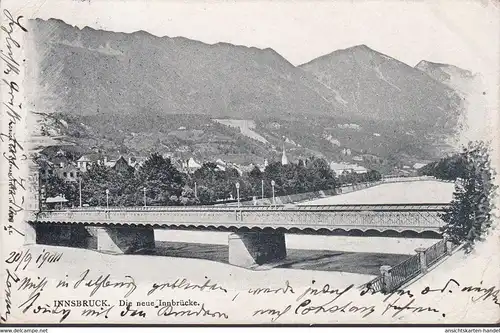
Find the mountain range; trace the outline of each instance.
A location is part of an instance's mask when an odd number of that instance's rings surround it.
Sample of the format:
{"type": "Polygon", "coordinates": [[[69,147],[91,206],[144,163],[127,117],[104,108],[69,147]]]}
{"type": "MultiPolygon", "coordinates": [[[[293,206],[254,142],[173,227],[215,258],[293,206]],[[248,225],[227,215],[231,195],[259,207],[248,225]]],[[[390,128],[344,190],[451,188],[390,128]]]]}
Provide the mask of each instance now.
{"type": "Polygon", "coordinates": [[[284,143],[292,159],[315,155],[334,160],[349,160],[355,155],[375,156],[380,168],[439,157],[449,147],[448,142],[456,133],[463,108],[464,95],[459,82],[467,81],[471,73],[454,66],[423,61],[413,67],[363,45],[335,51],[297,67],[273,50],[219,43],[211,45],[181,37],[157,37],[145,32],[124,33],[73,27],[59,20],[37,20],[31,20],[32,48],[39,60],[34,64],[36,95],[31,102],[32,111],[41,117],[39,128],[47,135],[64,136],[66,140],[88,148],[97,146],[105,150],[142,154],[154,151],[197,156],[201,159],[234,158],[248,162],[277,156],[284,143]],[[252,129],[223,125],[241,120],[251,122],[252,129]],[[353,155],[342,154],[347,147],[353,151],[353,155]]]}
{"type": "Polygon", "coordinates": [[[434,78],[418,68],[414,68],[386,55],[375,51],[364,45],[359,45],[343,50],[338,50],[315,59],[298,67],[313,75],[317,80],[334,93],[337,101],[345,105],[351,114],[361,115],[367,118],[394,120],[404,123],[408,122],[418,123],[418,126],[440,127],[446,130],[453,128],[456,124],[457,116],[460,111],[460,98],[450,87],[434,78]]]}

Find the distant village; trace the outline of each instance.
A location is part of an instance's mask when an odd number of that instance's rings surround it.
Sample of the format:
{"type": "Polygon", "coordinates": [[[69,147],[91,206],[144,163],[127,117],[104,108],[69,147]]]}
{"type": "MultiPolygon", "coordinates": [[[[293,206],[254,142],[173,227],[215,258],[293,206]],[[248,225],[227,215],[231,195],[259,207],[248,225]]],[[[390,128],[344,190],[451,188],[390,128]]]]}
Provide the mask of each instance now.
{"type": "MultiPolygon", "coordinates": [[[[55,154],[49,154],[42,152],[38,161],[40,176],[45,179],[53,174],[66,181],[73,182],[77,182],[81,174],[87,171],[93,165],[102,165],[120,171],[131,169],[138,170],[149,157],[141,156],[137,156],[132,154],[112,155],[101,152],[94,152],[78,155],[73,152],[69,152],[62,148],[57,150],[55,154]]],[[[269,163],[266,158],[262,164],[252,164],[243,165],[222,160],[220,158],[215,161],[200,161],[192,157],[185,160],[181,159],[174,159],[171,154],[166,154],[162,157],[170,159],[172,164],[181,172],[190,174],[201,168],[204,162],[212,162],[216,164],[218,170],[224,171],[228,168],[236,169],[240,175],[252,171],[256,166],[263,172],[269,163]]],[[[346,173],[366,174],[368,169],[355,163],[349,163],[332,161],[328,164],[336,176],[346,173]]],[[[416,171],[427,164],[421,163],[416,163],[412,166],[405,165],[396,171],[398,176],[411,176],[416,174],[416,171]]],[[[283,147],[281,159],[281,164],[286,165],[289,163],[285,148],[283,147]]],[[[345,147],[341,153],[346,156],[351,156],[351,150],[345,147]]],[[[352,161],[362,162],[365,157],[359,156],[353,156],[352,161]]]]}
{"type": "MultiPolygon", "coordinates": [[[[137,156],[133,154],[114,155],[97,150],[86,151],[76,146],[51,146],[43,150],[36,159],[39,170],[42,202],[49,206],[57,204],[75,205],[102,205],[104,200],[102,196],[110,187],[108,201],[114,205],[137,205],[140,201],[137,188],[146,188],[142,201],[158,205],[209,204],[226,200],[232,200],[235,196],[233,187],[237,183],[241,184],[241,195],[247,197],[252,196],[269,197],[271,185],[277,196],[303,193],[309,191],[329,190],[345,184],[365,182],[381,179],[380,173],[355,163],[350,163],[333,161],[329,162],[323,159],[311,158],[293,163],[289,161],[286,150],[283,144],[280,159],[245,165],[227,161],[219,158],[214,161],[201,161],[192,156],[186,159],[175,158],[170,154],[154,154],[149,156],[137,156]],[[145,185],[142,177],[146,162],[150,161],[153,155],[157,156],[159,163],[167,163],[155,171],[147,168],[152,174],[148,179],[152,181],[161,179],[162,183],[145,185]],[[169,168],[173,167],[174,173],[185,175],[170,184],[161,174],[162,167],[169,168]],[[94,166],[100,166],[108,176],[97,176],[92,173],[94,166]],[[168,190],[152,189],[158,186],[165,186],[168,190]],[[121,175],[118,179],[111,175],[121,175]]],[[[424,164],[416,163],[413,167],[405,166],[391,176],[414,176],[424,164]]],[[[345,148],[342,152],[346,160],[362,162],[364,157],[356,155],[351,157],[351,149],[345,148]]]]}

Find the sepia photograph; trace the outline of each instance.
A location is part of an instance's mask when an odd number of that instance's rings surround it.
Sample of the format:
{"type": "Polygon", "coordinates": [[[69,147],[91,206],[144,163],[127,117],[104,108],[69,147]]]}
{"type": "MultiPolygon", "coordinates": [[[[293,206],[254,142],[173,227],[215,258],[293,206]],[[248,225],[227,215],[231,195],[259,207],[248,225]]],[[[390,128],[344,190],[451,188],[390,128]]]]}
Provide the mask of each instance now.
{"type": "Polygon", "coordinates": [[[385,1],[188,1],[76,0],[20,1],[8,0],[1,3],[2,104],[0,138],[1,215],[0,314],[4,325],[362,325],[497,325],[500,321],[500,245],[498,200],[500,56],[500,4],[497,0],[385,1]]]}

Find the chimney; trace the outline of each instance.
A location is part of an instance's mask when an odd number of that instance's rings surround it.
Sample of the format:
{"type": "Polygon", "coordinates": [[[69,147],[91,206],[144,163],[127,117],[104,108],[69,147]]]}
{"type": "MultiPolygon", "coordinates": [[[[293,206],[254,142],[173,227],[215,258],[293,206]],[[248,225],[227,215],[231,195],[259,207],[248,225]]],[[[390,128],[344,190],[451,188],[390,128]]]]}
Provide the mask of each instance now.
{"type": "Polygon", "coordinates": [[[128,164],[131,165],[132,165],[132,157],[129,157],[128,160],[128,164]]]}
{"type": "Polygon", "coordinates": [[[60,162],[60,167],[63,168],[64,166],[64,162],[60,162]]]}

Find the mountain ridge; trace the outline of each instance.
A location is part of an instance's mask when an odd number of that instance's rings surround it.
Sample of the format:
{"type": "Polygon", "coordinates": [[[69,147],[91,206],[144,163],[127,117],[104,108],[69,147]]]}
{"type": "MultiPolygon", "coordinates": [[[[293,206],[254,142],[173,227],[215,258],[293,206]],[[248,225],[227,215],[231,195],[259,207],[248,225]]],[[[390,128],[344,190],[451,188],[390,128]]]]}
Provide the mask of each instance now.
{"type": "Polygon", "coordinates": [[[31,106],[34,111],[44,114],[56,113],[63,120],[73,125],[71,131],[63,131],[74,143],[90,146],[103,142],[103,146],[120,151],[133,150],[148,152],[156,148],[203,156],[219,156],[226,154],[274,155],[284,137],[297,144],[289,147],[298,159],[310,152],[338,160],[349,159],[341,154],[343,148],[349,148],[361,154],[371,153],[384,159],[397,160],[418,160],[440,155],[445,137],[453,132],[453,123],[440,122],[439,119],[454,119],[455,113],[460,111],[453,90],[422,71],[372,49],[364,44],[333,52],[296,67],[272,48],[258,48],[221,42],[210,44],[183,37],[156,36],[146,31],[130,32],[113,32],[86,27],[81,28],[53,19],[47,21],[37,19],[30,22],[34,31],[33,46],[40,54],[37,83],[40,89],[31,106]],[[270,143],[254,142],[237,131],[219,126],[213,122],[213,118],[252,120],[256,122],[255,132],[270,143]],[[326,76],[344,78],[340,81],[324,82],[313,70],[304,68],[335,57],[340,67],[328,67],[323,71],[326,76]],[[349,74],[356,74],[357,83],[364,89],[356,88],[356,80],[350,81],[349,74]],[[356,124],[361,130],[340,126],[356,124]],[[186,133],[178,131],[182,127],[189,127],[186,133]]]}
{"type": "MultiPolygon", "coordinates": [[[[283,113],[287,109],[306,109],[306,105],[312,105],[311,109],[324,114],[332,111],[338,105],[319,100],[316,96],[321,88],[303,90],[304,86],[310,87],[317,84],[275,51],[269,48],[262,50],[258,48],[219,43],[211,45],[185,38],[158,37],[148,34],[107,32],[103,30],[97,31],[91,28],[83,29],[68,26],[59,20],[46,21],[38,20],[35,24],[35,29],[40,37],[36,40],[37,48],[47,50],[53,59],[44,58],[45,73],[57,67],[55,61],[63,64],[65,73],[49,73],[59,77],[54,83],[61,88],[70,89],[81,95],[85,90],[85,86],[80,80],[82,74],[87,74],[86,81],[92,80],[102,84],[100,74],[105,74],[109,77],[121,77],[107,83],[112,83],[109,89],[121,89],[123,93],[128,93],[122,83],[127,80],[132,83],[146,73],[146,79],[154,79],[155,86],[163,92],[156,95],[158,104],[164,104],[156,107],[155,112],[217,113],[217,117],[224,113],[215,109],[238,109],[239,112],[251,114],[248,110],[249,93],[254,99],[261,98],[260,104],[267,103],[274,112],[283,113]],[[120,52],[126,60],[119,56],[103,60],[93,50],[104,47],[109,47],[120,52]],[[60,43],[67,40],[84,44],[79,50],[70,49],[64,50],[60,47],[60,43]],[[270,90],[277,88],[287,96],[272,96],[270,90]],[[138,38],[145,50],[135,46],[138,38]],[[255,95],[255,89],[262,87],[260,94],[255,95]],[[158,71],[169,77],[154,75],[158,71]],[[60,80],[73,80],[63,85],[60,80]],[[194,94],[199,94],[197,99],[188,97],[194,94]],[[165,91],[172,91],[172,95],[164,95],[165,91]],[[146,56],[150,58],[146,61],[139,61],[146,56]],[[206,110],[206,105],[211,106],[213,110],[206,110]],[[297,91],[301,91],[304,96],[298,96],[297,91]],[[70,54],[79,57],[72,60],[70,54]],[[71,70],[70,65],[77,69],[71,70]],[[93,59],[83,64],[89,58],[93,59]],[[89,72],[95,75],[89,77],[89,72]],[[234,104],[229,107],[228,102],[234,104]],[[91,65],[97,68],[92,70],[91,65]],[[272,89],[265,90],[266,86],[272,89]]],[[[138,98],[155,96],[154,89],[150,87],[142,87],[138,98]]],[[[112,102],[109,108],[120,108],[121,102],[116,100],[107,101],[112,102]]],[[[262,107],[253,102],[250,106],[256,112],[262,107]]],[[[92,101],[92,97],[88,92],[82,99],[92,101]]],[[[65,104],[77,104],[80,102],[68,100],[65,104]]]]}
{"type": "MultiPolygon", "coordinates": [[[[227,42],[221,42],[209,43],[194,39],[189,38],[182,36],[172,36],[166,35],[158,36],[152,33],[145,30],[136,30],[131,32],[113,31],[112,32],[116,34],[133,35],[135,34],[140,35],[145,35],[149,37],[171,40],[181,40],[199,44],[206,46],[212,47],[223,46],[230,46],[239,47],[251,50],[253,49],[261,51],[265,51],[269,50],[278,55],[291,64],[293,67],[298,67],[290,63],[290,61],[280,54],[277,51],[270,47],[261,48],[254,46],[249,46],[241,44],[235,44],[227,42]]],[[[106,33],[111,32],[104,29],[99,29],[91,27],[87,25],[81,28],[79,26],[70,24],[61,19],[54,18],[50,18],[45,20],[39,18],[32,19],[30,20],[39,23],[44,22],[51,23],[62,24],[72,28],[80,30],[80,31],[87,30],[94,32],[99,32],[106,33]]]]}
{"type": "Polygon", "coordinates": [[[335,51],[317,58],[299,67],[312,74],[318,80],[339,93],[350,106],[351,112],[358,112],[367,117],[371,117],[374,112],[381,117],[414,121],[419,117],[418,121],[430,126],[438,126],[443,128],[447,131],[452,131],[455,126],[460,112],[459,96],[449,87],[431,77],[426,73],[407,64],[370,48],[363,44],[349,48],[335,51]]]}
{"type": "Polygon", "coordinates": [[[323,58],[327,58],[343,52],[347,52],[357,50],[367,50],[376,52],[386,57],[402,63],[407,65],[407,64],[399,60],[381,52],[377,51],[374,49],[365,44],[358,44],[345,48],[341,49],[337,49],[333,51],[323,55],[321,55],[306,62],[298,65],[296,66],[299,67],[305,66],[315,61],[320,60],[323,58]]]}
{"type": "Polygon", "coordinates": [[[435,80],[458,92],[462,98],[465,98],[472,92],[474,83],[481,80],[480,75],[451,64],[438,63],[425,60],[421,60],[415,67],[428,75],[435,80]]]}

